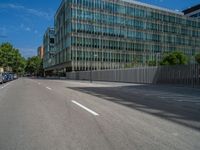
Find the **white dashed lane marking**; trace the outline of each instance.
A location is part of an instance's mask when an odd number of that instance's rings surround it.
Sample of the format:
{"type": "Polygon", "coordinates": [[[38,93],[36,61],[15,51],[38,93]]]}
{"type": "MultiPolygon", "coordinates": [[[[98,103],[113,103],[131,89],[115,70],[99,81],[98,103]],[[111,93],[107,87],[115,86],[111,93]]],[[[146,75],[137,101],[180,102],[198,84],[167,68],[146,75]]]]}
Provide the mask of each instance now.
{"type": "Polygon", "coordinates": [[[45,87],[49,90],[51,90],[53,89],[49,87],[45,87]]]}
{"type": "Polygon", "coordinates": [[[73,103],[87,111],[95,116],[99,116],[99,114],[88,108],[77,102],[73,100],[72,99],[72,103],[73,103]]]}
{"type": "Polygon", "coordinates": [[[4,85],[0,88],[2,89],[8,86],[10,83],[4,85]]]}

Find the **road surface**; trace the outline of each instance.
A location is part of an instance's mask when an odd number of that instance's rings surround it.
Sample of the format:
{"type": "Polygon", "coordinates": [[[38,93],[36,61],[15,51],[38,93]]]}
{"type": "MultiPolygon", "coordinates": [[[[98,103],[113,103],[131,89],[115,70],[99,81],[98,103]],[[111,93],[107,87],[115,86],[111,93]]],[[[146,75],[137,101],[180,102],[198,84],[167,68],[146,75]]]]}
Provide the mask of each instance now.
{"type": "Polygon", "coordinates": [[[86,81],[74,81],[44,80],[22,78],[0,86],[0,150],[200,150],[200,90],[196,89],[166,86],[140,85],[116,83],[96,82],[92,84],[86,81]]]}

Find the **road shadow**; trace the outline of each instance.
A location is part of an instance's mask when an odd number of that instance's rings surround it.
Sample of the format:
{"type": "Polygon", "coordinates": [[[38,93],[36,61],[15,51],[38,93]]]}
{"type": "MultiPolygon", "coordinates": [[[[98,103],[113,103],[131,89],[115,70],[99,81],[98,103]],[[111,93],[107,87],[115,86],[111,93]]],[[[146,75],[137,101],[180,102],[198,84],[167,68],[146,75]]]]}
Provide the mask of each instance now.
{"type": "Polygon", "coordinates": [[[124,106],[156,116],[185,126],[196,130],[200,131],[200,91],[198,90],[187,88],[167,86],[149,85],[141,85],[139,86],[131,86],[109,87],[67,87],[67,88],[94,96],[116,103],[124,106]],[[195,98],[196,96],[195,102],[181,101],[176,101],[176,97],[171,99],[163,99],[159,97],[159,93],[164,93],[167,95],[177,95],[177,99],[181,99],[180,95],[185,96],[181,98],[188,100],[187,99],[188,96],[195,98]]]}

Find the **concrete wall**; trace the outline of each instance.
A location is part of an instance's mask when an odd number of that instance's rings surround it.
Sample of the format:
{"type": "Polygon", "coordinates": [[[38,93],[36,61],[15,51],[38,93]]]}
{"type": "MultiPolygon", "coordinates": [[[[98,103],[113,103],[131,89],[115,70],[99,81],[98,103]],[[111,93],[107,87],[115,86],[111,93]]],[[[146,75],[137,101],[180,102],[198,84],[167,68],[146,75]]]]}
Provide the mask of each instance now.
{"type": "Polygon", "coordinates": [[[93,79],[91,80],[102,81],[123,82],[139,83],[154,84],[158,84],[162,83],[169,84],[174,84],[195,85],[200,85],[200,65],[181,65],[179,66],[169,66],[149,67],[142,67],[126,69],[109,70],[93,71],[92,72],[92,76],[90,71],[78,72],[72,72],[66,73],[67,80],[68,79],[79,80],[90,80],[91,77],[93,79]]]}

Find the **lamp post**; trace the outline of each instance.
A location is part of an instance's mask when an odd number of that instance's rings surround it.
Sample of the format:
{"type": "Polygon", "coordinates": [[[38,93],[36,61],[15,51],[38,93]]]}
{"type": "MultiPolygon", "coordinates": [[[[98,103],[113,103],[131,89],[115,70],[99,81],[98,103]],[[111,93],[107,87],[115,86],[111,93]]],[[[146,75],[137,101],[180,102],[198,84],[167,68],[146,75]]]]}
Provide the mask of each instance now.
{"type": "MultiPolygon", "coordinates": [[[[93,32],[95,32],[94,21],[95,23],[94,19],[94,15],[93,17],[92,15],[92,20],[89,19],[88,21],[91,26],[90,31],[91,29],[92,35],[96,33],[93,32]]],[[[92,52],[90,52],[90,83],[92,83],[92,68],[93,70],[92,65],[92,59],[93,61],[92,56],[92,52]]],[[[98,55],[94,55],[94,60],[97,56],[98,55]]],[[[90,18],[91,16],[89,15],[88,17],[90,18]]],[[[87,16],[87,15],[86,14],[86,16],[87,16]]],[[[91,37],[91,39],[92,39],[92,38],[91,37]]]]}
{"type": "Polygon", "coordinates": [[[158,61],[160,56],[160,52],[156,52],[156,66],[158,66],[158,61]]]}
{"type": "MultiPolygon", "coordinates": [[[[90,83],[94,82],[93,81],[92,76],[92,69],[93,71],[92,64],[92,56],[91,58],[92,54],[90,54],[90,83]]],[[[94,55],[93,59],[94,57],[94,62],[95,60],[95,58],[99,57],[97,56],[99,55],[94,55]]]]}

